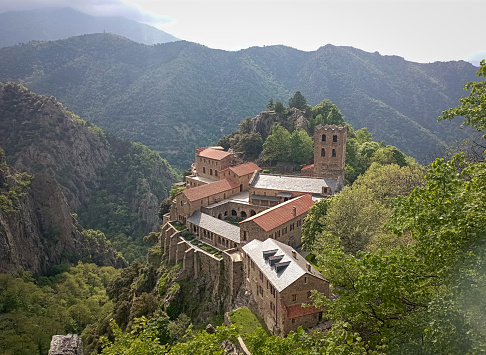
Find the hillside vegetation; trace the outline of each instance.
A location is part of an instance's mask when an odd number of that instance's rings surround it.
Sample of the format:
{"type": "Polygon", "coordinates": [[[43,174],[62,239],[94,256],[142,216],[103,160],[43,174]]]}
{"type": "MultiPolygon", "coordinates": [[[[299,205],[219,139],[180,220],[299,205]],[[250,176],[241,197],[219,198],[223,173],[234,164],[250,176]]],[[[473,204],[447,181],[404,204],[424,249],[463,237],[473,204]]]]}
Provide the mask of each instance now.
{"type": "Polygon", "coordinates": [[[197,44],[181,41],[152,46],[145,46],[111,34],[92,34],[51,42],[34,42],[0,49],[0,81],[13,81],[22,83],[38,93],[55,96],[72,110],[87,120],[119,136],[142,143],[158,151],[175,166],[185,168],[193,161],[194,147],[215,144],[220,137],[234,131],[243,117],[254,116],[263,109],[269,98],[286,103],[296,90],[300,90],[310,105],[315,105],[324,99],[329,99],[341,109],[345,119],[357,129],[367,127],[376,139],[393,145],[421,162],[429,162],[458,138],[468,136],[467,132],[457,130],[455,122],[435,123],[443,108],[455,105],[462,92],[462,82],[474,79],[475,68],[467,62],[456,62],[421,64],[406,61],[402,58],[365,52],[354,48],[328,45],[312,52],[305,52],[282,46],[255,48],[232,52],[211,49],[197,44]]]}
{"type": "Polygon", "coordinates": [[[146,248],[139,250],[133,244],[142,244],[142,237],[152,231],[158,230],[161,222],[157,215],[160,202],[167,197],[173,182],[177,180],[177,175],[167,162],[156,153],[139,143],[133,143],[105,133],[99,128],[85,121],[65,108],[53,98],[35,94],[20,85],[10,83],[0,84],[0,111],[2,115],[0,122],[0,146],[4,149],[7,162],[19,171],[38,176],[47,176],[66,199],[71,213],[78,213],[80,223],[86,228],[100,230],[131,260],[145,256],[146,248]]]}

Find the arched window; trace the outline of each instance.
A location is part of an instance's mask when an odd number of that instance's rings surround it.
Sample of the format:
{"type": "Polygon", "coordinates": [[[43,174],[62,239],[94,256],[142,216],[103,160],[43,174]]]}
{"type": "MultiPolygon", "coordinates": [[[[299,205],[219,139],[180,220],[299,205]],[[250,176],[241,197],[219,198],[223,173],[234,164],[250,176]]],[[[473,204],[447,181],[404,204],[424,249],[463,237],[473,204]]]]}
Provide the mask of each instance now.
{"type": "Polygon", "coordinates": [[[326,140],[326,135],[324,134],[322,134],[322,142],[325,142],[326,140]]]}
{"type": "Polygon", "coordinates": [[[325,157],[325,150],[323,147],[321,150],[321,156],[324,157],[325,157]]]}
{"type": "Polygon", "coordinates": [[[336,157],[336,150],[334,149],[332,149],[332,157],[336,157]]]}
{"type": "Polygon", "coordinates": [[[333,135],[333,142],[337,142],[338,140],[338,139],[337,135],[333,135]]]}

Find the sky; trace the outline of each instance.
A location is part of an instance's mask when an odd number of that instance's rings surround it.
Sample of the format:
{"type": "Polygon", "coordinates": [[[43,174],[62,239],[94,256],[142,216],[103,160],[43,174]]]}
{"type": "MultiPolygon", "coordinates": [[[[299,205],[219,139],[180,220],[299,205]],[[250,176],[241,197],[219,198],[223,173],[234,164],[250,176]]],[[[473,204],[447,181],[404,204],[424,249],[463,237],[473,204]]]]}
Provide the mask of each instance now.
{"type": "Polygon", "coordinates": [[[398,55],[410,61],[426,63],[435,61],[468,60],[477,64],[479,59],[486,58],[486,43],[484,39],[486,0],[445,1],[441,0],[384,0],[380,1],[356,0],[159,0],[0,0],[0,12],[45,7],[71,7],[91,15],[106,16],[121,16],[152,25],[181,39],[201,44],[214,49],[238,50],[254,46],[284,45],[307,51],[313,51],[327,44],[339,46],[352,46],[368,52],[378,52],[383,55],[398,55]]]}

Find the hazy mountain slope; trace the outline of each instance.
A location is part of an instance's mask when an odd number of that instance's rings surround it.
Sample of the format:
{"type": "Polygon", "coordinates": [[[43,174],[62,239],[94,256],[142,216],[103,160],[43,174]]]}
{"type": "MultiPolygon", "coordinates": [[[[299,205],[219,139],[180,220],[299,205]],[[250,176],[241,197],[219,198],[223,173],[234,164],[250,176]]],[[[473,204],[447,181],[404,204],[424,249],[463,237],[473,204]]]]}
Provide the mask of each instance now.
{"type": "Polygon", "coordinates": [[[88,15],[70,8],[53,8],[49,9],[39,9],[23,11],[13,11],[0,13],[0,48],[34,40],[56,40],[85,34],[109,32],[120,35],[137,42],[149,45],[159,43],[178,41],[179,39],[165,32],[154,27],[121,17],[99,17],[88,15]]]}
{"type": "Polygon", "coordinates": [[[18,85],[0,83],[0,147],[4,148],[9,163],[19,171],[25,171],[31,174],[43,174],[51,176],[60,186],[72,212],[84,211],[85,218],[80,220],[84,227],[102,230],[112,235],[119,233],[139,237],[156,230],[160,227],[160,221],[157,215],[159,204],[167,195],[172,184],[176,179],[176,175],[168,163],[156,153],[141,145],[132,143],[106,134],[99,128],[89,124],[67,110],[52,97],[37,95],[18,85]],[[96,212],[96,218],[92,217],[87,211],[96,212]]]}
{"type": "Polygon", "coordinates": [[[44,274],[53,266],[65,263],[75,263],[79,260],[86,262],[94,262],[99,265],[123,267],[128,265],[106,242],[88,237],[82,233],[82,228],[71,214],[69,207],[60,187],[52,176],[41,174],[36,174],[27,186],[19,189],[22,179],[20,174],[6,164],[4,152],[0,148],[0,195],[2,203],[0,207],[0,272],[15,273],[19,267],[37,274],[44,274]],[[12,194],[13,190],[18,197],[10,203],[4,203],[12,194]]]}
{"type": "Polygon", "coordinates": [[[327,98],[331,99],[356,129],[367,126],[377,140],[384,140],[423,162],[465,133],[457,130],[458,122],[435,122],[442,110],[457,105],[457,99],[464,95],[463,84],[470,80],[476,80],[475,67],[465,62],[421,64],[408,62],[398,57],[383,56],[347,47],[325,46],[314,52],[305,52],[283,46],[257,47],[235,52],[216,50],[192,43],[182,41],[147,47],[110,34],[80,36],[53,42],[38,42],[0,49],[0,79],[21,82],[37,92],[53,95],[87,119],[120,136],[141,142],[158,151],[173,164],[186,168],[193,161],[193,147],[214,143],[222,136],[234,130],[242,119],[259,113],[270,98],[285,102],[298,90],[304,94],[309,104],[314,105],[327,98]]]}

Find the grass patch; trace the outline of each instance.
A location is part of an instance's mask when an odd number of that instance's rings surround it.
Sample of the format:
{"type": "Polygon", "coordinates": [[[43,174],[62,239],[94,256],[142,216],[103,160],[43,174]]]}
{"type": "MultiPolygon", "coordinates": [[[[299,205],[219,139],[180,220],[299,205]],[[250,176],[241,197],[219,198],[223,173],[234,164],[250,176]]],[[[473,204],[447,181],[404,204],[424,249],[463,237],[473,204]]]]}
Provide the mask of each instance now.
{"type": "Polygon", "coordinates": [[[231,318],[231,323],[241,327],[241,334],[247,334],[255,332],[258,327],[262,328],[268,332],[266,325],[255,315],[246,307],[244,307],[233,311],[229,312],[230,320],[231,318]]]}
{"type": "Polygon", "coordinates": [[[171,223],[173,224],[172,225],[176,230],[181,231],[187,229],[187,227],[183,224],[180,222],[176,221],[171,223]]]}

